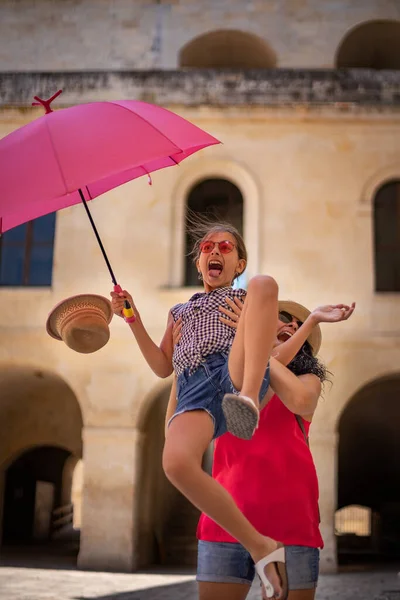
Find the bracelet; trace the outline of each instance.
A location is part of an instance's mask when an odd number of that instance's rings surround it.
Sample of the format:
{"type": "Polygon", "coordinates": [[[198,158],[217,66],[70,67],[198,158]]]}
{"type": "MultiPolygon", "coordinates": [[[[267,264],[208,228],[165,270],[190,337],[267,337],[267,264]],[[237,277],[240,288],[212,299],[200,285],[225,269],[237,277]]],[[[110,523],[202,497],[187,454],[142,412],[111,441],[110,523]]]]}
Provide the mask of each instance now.
{"type": "Polygon", "coordinates": [[[135,315],[128,317],[124,317],[125,322],[129,323],[133,323],[137,320],[136,319],[135,315]]]}

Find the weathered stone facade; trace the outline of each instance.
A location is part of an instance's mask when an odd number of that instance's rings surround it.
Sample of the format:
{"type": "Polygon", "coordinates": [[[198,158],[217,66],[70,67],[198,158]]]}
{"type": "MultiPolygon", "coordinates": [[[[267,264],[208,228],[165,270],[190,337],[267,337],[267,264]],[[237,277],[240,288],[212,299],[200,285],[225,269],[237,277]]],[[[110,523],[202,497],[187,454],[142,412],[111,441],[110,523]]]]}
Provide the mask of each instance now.
{"type": "Polygon", "coordinates": [[[269,2],[261,0],[137,0],[133,2],[100,0],[43,0],[34,3],[30,0],[5,0],[0,6],[0,36],[1,42],[0,71],[30,71],[39,69],[47,71],[110,69],[175,69],[179,64],[179,54],[183,47],[200,35],[217,30],[237,30],[251,33],[266,41],[276,54],[278,68],[330,68],[334,66],[337,49],[347,32],[362,22],[383,19],[399,19],[400,5],[390,0],[366,0],[361,3],[348,0],[338,0],[334,2],[321,2],[317,0],[276,0],[269,2]]]}

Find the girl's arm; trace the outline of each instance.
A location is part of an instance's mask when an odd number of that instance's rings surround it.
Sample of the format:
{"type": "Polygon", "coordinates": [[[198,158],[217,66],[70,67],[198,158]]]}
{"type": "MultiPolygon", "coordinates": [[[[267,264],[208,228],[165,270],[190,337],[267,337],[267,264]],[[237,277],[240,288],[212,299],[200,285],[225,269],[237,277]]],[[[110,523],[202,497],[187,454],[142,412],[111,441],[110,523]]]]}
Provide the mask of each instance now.
{"type": "Polygon", "coordinates": [[[165,436],[167,436],[168,427],[168,423],[170,419],[173,415],[176,409],[177,403],[177,393],[176,380],[176,376],[174,375],[169,399],[165,419],[165,436]]]}
{"type": "Polygon", "coordinates": [[[136,321],[129,324],[131,330],[135,337],[139,347],[145,359],[153,371],[158,377],[163,378],[170,376],[173,371],[172,360],[173,347],[172,346],[172,334],[173,318],[170,312],[168,316],[167,326],[162,341],[158,347],[150,337],[140,319],[139,315],[136,315],[136,321]]]}
{"type": "Polygon", "coordinates": [[[271,357],[270,362],[270,384],[274,391],[279,397],[286,407],[292,412],[301,416],[306,417],[310,420],[316,409],[321,390],[321,383],[317,376],[313,374],[309,374],[297,376],[293,374],[290,370],[275,359],[271,357]]]}
{"type": "Polygon", "coordinates": [[[138,311],[133,302],[132,298],[128,292],[124,291],[120,294],[113,292],[111,293],[112,301],[112,307],[115,314],[122,317],[123,302],[126,297],[134,310],[136,319],[133,323],[129,323],[130,328],[135,337],[141,351],[149,366],[158,377],[165,378],[173,373],[172,358],[173,351],[172,336],[173,318],[171,312],[169,314],[166,329],[162,340],[159,347],[153,342],[142,322],[138,311]]]}

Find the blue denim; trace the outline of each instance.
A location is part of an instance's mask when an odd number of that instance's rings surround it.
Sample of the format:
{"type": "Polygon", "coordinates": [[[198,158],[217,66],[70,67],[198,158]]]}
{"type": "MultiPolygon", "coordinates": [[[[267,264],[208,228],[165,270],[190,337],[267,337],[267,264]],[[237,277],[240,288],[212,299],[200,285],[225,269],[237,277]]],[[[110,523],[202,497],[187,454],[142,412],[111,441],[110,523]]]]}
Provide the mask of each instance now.
{"type": "MultiPolygon", "coordinates": [[[[198,547],[197,580],[206,582],[223,583],[239,583],[251,585],[255,575],[254,563],[250,555],[244,547],[237,543],[208,542],[199,540],[198,547]]],[[[286,562],[289,590],[313,589],[317,587],[319,572],[319,549],[310,547],[293,545],[285,547],[286,562]]]]}
{"type": "MultiPolygon", "coordinates": [[[[226,422],[222,409],[222,398],[227,393],[239,394],[234,386],[229,375],[228,364],[228,354],[215,353],[208,356],[198,369],[192,375],[187,368],[177,379],[177,393],[178,399],[176,411],[170,421],[178,415],[188,411],[199,410],[206,410],[213,420],[214,426],[214,439],[227,432],[226,422]]],[[[259,394],[260,402],[265,395],[269,386],[269,367],[268,365],[259,394]]]]}

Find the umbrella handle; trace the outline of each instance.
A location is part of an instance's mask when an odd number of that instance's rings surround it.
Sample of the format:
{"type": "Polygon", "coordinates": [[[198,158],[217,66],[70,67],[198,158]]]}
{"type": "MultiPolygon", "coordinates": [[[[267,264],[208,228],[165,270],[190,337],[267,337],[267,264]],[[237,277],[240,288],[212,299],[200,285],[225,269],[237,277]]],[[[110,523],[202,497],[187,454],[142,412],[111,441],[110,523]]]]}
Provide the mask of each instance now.
{"type": "MultiPolygon", "coordinates": [[[[124,300],[124,307],[123,312],[124,318],[127,323],[132,323],[136,321],[136,317],[131,305],[128,300],[124,300]]],[[[114,292],[117,293],[122,293],[122,289],[120,285],[116,284],[115,286],[114,284],[114,292]]]]}

